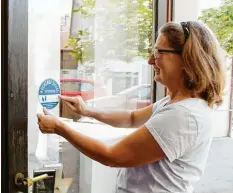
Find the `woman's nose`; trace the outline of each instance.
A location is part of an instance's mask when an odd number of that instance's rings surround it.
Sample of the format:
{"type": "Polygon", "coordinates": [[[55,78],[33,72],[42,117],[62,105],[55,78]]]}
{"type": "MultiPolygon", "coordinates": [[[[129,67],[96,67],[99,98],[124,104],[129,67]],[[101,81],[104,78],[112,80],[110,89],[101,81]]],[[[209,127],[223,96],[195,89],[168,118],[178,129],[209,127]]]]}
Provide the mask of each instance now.
{"type": "Polygon", "coordinates": [[[153,54],[149,57],[148,64],[151,65],[155,65],[155,58],[153,54]]]}

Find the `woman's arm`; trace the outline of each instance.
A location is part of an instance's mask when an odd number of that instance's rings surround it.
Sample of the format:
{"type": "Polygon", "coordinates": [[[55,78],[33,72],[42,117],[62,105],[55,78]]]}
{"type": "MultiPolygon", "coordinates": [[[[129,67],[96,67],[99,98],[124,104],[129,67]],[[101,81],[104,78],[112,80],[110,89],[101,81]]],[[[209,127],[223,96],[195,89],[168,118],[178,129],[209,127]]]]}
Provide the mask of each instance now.
{"type": "MultiPolygon", "coordinates": [[[[109,147],[97,140],[93,139],[73,130],[63,123],[59,121],[56,117],[48,115],[38,115],[39,127],[43,133],[55,133],[65,138],[75,147],[81,152],[92,159],[103,164],[107,166],[114,167],[134,167],[158,161],[166,157],[165,155],[160,147],[156,141],[145,126],[140,127],[138,130],[123,139],[113,146],[109,147]]],[[[44,114],[47,114],[46,110],[44,114]]]]}
{"type": "Polygon", "coordinates": [[[78,97],[72,97],[62,96],[60,97],[69,108],[73,111],[79,114],[87,117],[91,117],[99,121],[110,125],[116,127],[129,128],[133,128],[138,127],[142,125],[151,117],[152,113],[152,109],[153,105],[143,108],[132,111],[103,111],[93,108],[87,107],[85,103],[80,96],[78,97]]]}
{"type": "Polygon", "coordinates": [[[95,109],[89,109],[88,114],[88,116],[96,119],[100,121],[115,127],[132,128],[138,127],[142,125],[151,117],[152,113],[152,109],[153,105],[150,105],[150,106],[132,111],[102,111],[95,109]]]}

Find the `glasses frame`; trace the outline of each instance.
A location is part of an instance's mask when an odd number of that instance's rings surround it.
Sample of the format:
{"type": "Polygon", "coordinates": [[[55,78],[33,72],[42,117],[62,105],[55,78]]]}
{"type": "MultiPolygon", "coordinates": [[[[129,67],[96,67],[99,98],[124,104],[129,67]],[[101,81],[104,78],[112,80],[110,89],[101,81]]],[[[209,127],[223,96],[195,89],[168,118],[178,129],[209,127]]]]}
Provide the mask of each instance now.
{"type": "Polygon", "coordinates": [[[155,57],[157,54],[169,53],[178,54],[178,55],[182,54],[182,51],[180,50],[164,49],[157,49],[157,48],[152,51],[154,52],[152,52],[155,57]]]}

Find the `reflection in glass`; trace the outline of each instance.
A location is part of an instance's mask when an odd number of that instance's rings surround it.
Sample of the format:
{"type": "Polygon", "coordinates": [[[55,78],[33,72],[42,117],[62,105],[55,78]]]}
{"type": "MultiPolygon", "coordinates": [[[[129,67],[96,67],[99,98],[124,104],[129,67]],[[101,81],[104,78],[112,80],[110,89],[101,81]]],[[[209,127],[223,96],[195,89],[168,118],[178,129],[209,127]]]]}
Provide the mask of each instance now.
{"type": "MultiPolygon", "coordinates": [[[[88,193],[93,193],[102,187],[101,192],[106,193],[113,191],[117,170],[108,168],[93,161],[81,154],[68,142],[64,139],[55,135],[43,135],[38,129],[35,112],[42,112],[42,108],[37,99],[37,93],[40,82],[49,77],[55,79],[60,85],[62,95],[71,96],[81,96],[88,106],[109,110],[132,110],[145,107],[151,104],[151,67],[147,64],[148,52],[151,48],[152,42],[152,0],[128,0],[124,1],[112,0],[52,0],[48,3],[44,0],[39,1],[30,0],[29,7],[29,57],[29,122],[28,126],[29,134],[29,176],[33,176],[32,171],[41,168],[59,163],[63,165],[62,169],[58,167],[56,172],[62,173],[62,178],[56,188],[68,188],[63,192],[88,193]],[[100,174],[104,176],[102,182],[100,174]]],[[[69,110],[64,104],[61,103],[51,112],[60,117],[73,128],[82,130],[85,134],[111,144],[113,137],[118,136],[122,132],[128,132],[123,129],[112,130],[112,128],[81,116],[69,110]]]]}

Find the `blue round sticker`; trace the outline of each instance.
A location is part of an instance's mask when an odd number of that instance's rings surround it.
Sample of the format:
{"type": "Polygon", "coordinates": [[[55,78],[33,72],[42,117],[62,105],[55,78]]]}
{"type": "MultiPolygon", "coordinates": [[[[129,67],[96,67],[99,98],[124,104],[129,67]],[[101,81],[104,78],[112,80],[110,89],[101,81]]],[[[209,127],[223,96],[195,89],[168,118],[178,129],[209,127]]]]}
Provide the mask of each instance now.
{"type": "Polygon", "coordinates": [[[55,80],[51,79],[45,79],[47,80],[43,81],[39,89],[39,101],[41,105],[47,109],[52,109],[56,107],[59,101],[58,95],[59,97],[60,93],[60,90],[59,85],[55,80]]]}

